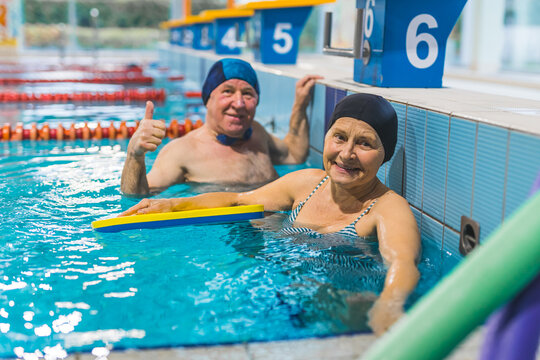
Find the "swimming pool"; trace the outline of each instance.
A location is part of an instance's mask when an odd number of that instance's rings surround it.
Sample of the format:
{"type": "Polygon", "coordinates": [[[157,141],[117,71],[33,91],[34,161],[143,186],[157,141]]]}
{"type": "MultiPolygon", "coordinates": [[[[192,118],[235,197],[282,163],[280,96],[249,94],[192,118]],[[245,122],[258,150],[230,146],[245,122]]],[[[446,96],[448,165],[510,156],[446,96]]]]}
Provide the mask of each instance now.
{"type": "MultiPolygon", "coordinates": [[[[330,336],[340,334],[369,332],[366,314],[383,284],[385,272],[376,244],[362,241],[344,244],[341,239],[329,236],[318,239],[281,237],[277,233],[285,214],[270,214],[261,221],[170,228],[157,230],[136,230],[113,234],[102,234],[91,231],[90,223],[97,219],[115,214],[135,204],[139,199],[123,197],[118,190],[128,140],[76,141],[20,142],[0,142],[0,317],[0,357],[22,356],[29,353],[58,355],[102,347],[116,349],[188,346],[330,336]]],[[[68,121],[111,121],[140,119],[144,113],[144,104],[95,104],[74,106],[69,104],[44,104],[38,105],[0,104],[0,111],[9,122],[64,124],[68,121]]],[[[420,283],[409,299],[409,305],[435,284],[442,274],[441,253],[435,244],[424,240],[420,283]]],[[[214,190],[236,191],[243,188],[223,187],[208,184],[185,184],[172,187],[157,197],[186,196],[214,190]]],[[[168,102],[156,109],[156,118],[182,117],[185,105],[173,86],[168,102]]],[[[309,165],[279,166],[277,170],[280,175],[309,165]]],[[[149,165],[155,160],[155,153],[148,156],[149,165]]],[[[81,88],[93,89],[93,84],[81,88]]]]}
{"type": "MultiPolygon", "coordinates": [[[[56,351],[89,351],[96,347],[109,346],[115,349],[165,347],[299,338],[370,331],[366,324],[366,312],[375,297],[363,293],[380,291],[385,271],[375,244],[361,243],[351,246],[331,238],[313,240],[279,237],[276,233],[284,214],[274,214],[259,222],[180,227],[157,230],[136,230],[113,234],[102,234],[91,231],[90,221],[116,213],[134,204],[138,200],[121,196],[118,185],[128,142],[77,142],[1,143],[0,154],[1,232],[0,296],[0,356],[42,351],[57,345],[56,351]]],[[[437,249],[427,246],[421,266],[423,278],[413,299],[432,285],[440,275],[437,249]]],[[[182,196],[218,189],[212,185],[177,185],[162,193],[159,197],[182,196]]],[[[278,168],[281,174],[295,168],[288,166],[278,168]]]]}

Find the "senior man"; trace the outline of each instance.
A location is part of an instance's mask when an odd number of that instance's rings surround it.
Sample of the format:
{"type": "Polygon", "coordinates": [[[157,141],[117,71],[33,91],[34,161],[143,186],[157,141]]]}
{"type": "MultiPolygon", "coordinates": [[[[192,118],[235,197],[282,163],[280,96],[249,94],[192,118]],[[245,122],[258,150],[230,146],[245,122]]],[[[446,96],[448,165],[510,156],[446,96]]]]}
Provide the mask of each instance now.
{"type": "Polygon", "coordinates": [[[184,182],[197,182],[231,184],[260,184],[271,181],[278,177],[272,164],[298,164],[304,162],[308,154],[309,146],[309,129],[306,109],[310,100],[310,92],[316,81],[321,76],[309,75],[296,82],[295,100],[291,114],[288,133],[284,139],[280,139],[267,132],[254,118],[259,99],[259,86],[256,73],[249,63],[238,59],[227,59],[218,60],[211,68],[203,85],[202,96],[207,112],[204,125],[180,138],[172,140],[158,154],[150,172],[146,175],[145,154],[149,151],[155,151],[167,133],[164,121],[153,120],[153,103],[147,102],[145,116],[128,145],[127,156],[122,175],[121,189],[125,194],[142,195],[163,190],[172,185],[184,182]]]}

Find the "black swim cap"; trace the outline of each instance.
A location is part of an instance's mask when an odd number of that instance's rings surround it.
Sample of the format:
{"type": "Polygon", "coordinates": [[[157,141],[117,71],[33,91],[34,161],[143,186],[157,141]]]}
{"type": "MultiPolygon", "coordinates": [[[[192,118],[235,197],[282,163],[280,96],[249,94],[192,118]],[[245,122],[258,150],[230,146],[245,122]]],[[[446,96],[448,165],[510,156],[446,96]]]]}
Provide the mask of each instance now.
{"type": "Polygon", "coordinates": [[[330,119],[329,130],[339,118],[348,117],[363,121],[370,125],[375,130],[382,142],[385,154],[383,163],[391,159],[394,152],[397,140],[397,127],[398,125],[396,112],[392,106],[387,100],[380,96],[371,94],[360,93],[347,96],[337,104],[330,119]]]}

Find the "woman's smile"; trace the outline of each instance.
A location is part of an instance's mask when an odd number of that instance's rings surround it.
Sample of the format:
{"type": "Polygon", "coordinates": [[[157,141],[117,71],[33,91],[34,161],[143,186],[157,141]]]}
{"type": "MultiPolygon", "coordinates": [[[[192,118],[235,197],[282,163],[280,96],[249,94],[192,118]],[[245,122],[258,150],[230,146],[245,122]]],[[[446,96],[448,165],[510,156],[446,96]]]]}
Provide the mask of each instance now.
{"type": "Polygon", "coordinates": [[[339,163],[334,161],[333,164],[336,165],[337,169],[340,173],[345,173],[351,175],[356,175],[361,169],[358,167],[352,165],[344,164],[339,163]]]}

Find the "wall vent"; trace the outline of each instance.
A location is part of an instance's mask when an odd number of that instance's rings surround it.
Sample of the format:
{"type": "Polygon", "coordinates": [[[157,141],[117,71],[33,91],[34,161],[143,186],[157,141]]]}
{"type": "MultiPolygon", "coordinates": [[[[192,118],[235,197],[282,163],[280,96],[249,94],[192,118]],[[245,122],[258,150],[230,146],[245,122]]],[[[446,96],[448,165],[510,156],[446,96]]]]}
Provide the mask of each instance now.
{"type": "Polygon", "coordinates": [[[465,216],[461,216],[461,226],[459,246],[459,250],[462,255],[466,255],[468,254],[479,245],[480,225],[475,221],[465,216]]]}

